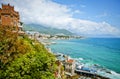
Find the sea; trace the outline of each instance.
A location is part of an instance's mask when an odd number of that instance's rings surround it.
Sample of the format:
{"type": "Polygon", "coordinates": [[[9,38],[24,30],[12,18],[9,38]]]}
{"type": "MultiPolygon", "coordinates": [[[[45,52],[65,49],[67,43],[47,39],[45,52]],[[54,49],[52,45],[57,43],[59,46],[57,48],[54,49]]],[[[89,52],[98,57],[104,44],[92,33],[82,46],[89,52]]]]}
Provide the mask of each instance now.
{"type": "Polygon", "coordinates": [[[83,39],[78,39],[62,40],[51,40],[52,42],[56,42],[56,44],[52,44],[48,46],[54,53],[58,53],[58,52],[69,56],[75,60],[76,60],[76,62],[84,64],[84,66],[91,68],[93,68],[97,70],[97,74],[107,77],[109,77],[111,79],[120,79],[120,38],[85,38],[83,39]]]}

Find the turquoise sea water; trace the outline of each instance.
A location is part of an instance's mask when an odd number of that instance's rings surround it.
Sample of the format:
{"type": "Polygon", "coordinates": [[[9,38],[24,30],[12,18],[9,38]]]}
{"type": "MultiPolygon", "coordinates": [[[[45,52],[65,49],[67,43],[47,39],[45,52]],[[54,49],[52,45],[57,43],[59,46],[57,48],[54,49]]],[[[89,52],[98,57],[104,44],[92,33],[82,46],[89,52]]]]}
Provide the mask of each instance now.
{"type": "Polygon", "coordinates": [[[73,58],[77,61],[84,64],[85,66],[89,67],[93,68],[91,67],[96,67],[97,70],[99,74],[109,77],[113,79],[120,79],[120,38],[89,38],[85,39],[80,39],[64,40],[55,40],[53,41],[57,43],[55,44],[53,44],[49,46],[52,50],[52,51],[56,53],[57,52],[62,53],[68,55],[72,58],[73,58]]]}

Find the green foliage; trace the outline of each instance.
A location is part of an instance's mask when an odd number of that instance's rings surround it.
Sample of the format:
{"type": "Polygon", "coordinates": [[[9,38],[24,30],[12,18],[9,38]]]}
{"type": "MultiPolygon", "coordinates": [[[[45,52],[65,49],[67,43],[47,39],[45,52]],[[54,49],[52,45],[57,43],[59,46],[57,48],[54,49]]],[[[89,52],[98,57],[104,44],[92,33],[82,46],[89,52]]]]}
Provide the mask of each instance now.
{"type": "MultiPolygon", "coordinates": [[[[0,30],[0,61],[1,61],[0,64],[0,79],[2,78],[7,79],[38,79],[54,79],[54,73],[56,69],[57,68],[55,63],[55,59],[54,55],[53,55],[47,51],[45,47],[40,43],[35,41],[30,40],[30,39],[26,37],[28,36],[23,36],[22,38],[17,36],[17,33],[14,39],[14,34],[12,38],[12,33],[11,36],[7,33],[6,36],[5,35],[3,39],[1,35],[3,34],[3,33],[1,29],[0,30]],[[9,44],[11,45],[10,49],[5,46],[9,46],[9,44]],[[7,42],[6,40],[10,40],[11,43],[7,42]],[[4,58],[6,58],[6,63],[4,60],[3,62],[4,58]]],[[[9,32],[11,33],[13,32],[9,32]]]]}
{"type": "Polygon", "coordinates": [[[20,56],[20,54],[25,54],[27,52],[28,48],[27,44],[25,44],[25,42],[21,39],[18,38],[18,34],[17,31],[13,30],[12,27],[8,26],[0,26],[0,65],[1,63],[0,68],[6,68],[4,66],[7,64],[9,64],[9,62],[14,60],[16,58],[20,56]]]}

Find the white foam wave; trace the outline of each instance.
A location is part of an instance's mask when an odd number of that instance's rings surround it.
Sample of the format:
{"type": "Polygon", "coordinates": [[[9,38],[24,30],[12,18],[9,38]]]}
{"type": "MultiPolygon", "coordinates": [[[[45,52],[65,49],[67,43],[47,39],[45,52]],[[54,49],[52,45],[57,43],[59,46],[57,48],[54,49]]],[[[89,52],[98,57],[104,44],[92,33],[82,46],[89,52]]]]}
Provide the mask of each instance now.
{"type": "MultiPolygon", "coordinates": [[[[116,72],[103,67],[103,66],[100,65],[95,63],[96,62],[91,61],[90,62],[84,63],[84,66],[86,66],[92,68],[91,66],[92,66],[97,70],[97,74],[99,74],[99,75],[107,77],[111,79],[120,79],[120,74],[116,72]]],[[[80,62],[86,60],[82,58],[74,58],[78,63],[83,64],[80,62]]]]}
{"type": "Polygon", "coordinates": [[[111,79],[120,79],[120,74],[115,72],[116,71],[109,70],[109,72],[103,71],[99,71],[98,69],[97,73],[100,75],[107,77],[111,79]]]}
{"type": "Polygon", "coordinates": [[[81,61],[85,59],[82,58],[73,58],[77,61],[81,61]]]}

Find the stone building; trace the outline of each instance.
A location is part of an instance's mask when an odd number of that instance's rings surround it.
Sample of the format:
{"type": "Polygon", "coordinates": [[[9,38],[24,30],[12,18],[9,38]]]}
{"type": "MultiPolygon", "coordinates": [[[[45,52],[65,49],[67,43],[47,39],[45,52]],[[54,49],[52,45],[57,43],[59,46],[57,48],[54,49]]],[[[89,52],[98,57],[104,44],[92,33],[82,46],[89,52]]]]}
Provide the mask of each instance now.
{"type": "Polygon", "coordinates": [[[14,10],[14,6],[12,6],[9,4],[5,5],[7,4],[2,4],[2,8],[0,8],[0,25],[5,26],[11,26],[15,29],[13,30],[20,31],[22,30],[22,22],[21,24],[20,19],[19,12],[18,12],[14,10]]]}
{"type": "Polygon", "coordinates": [[[67,75],[71,76],[75,75],[75,60],[67,58],[67,59],[64,64],[65,64],[65,71],[67,75]]]}

